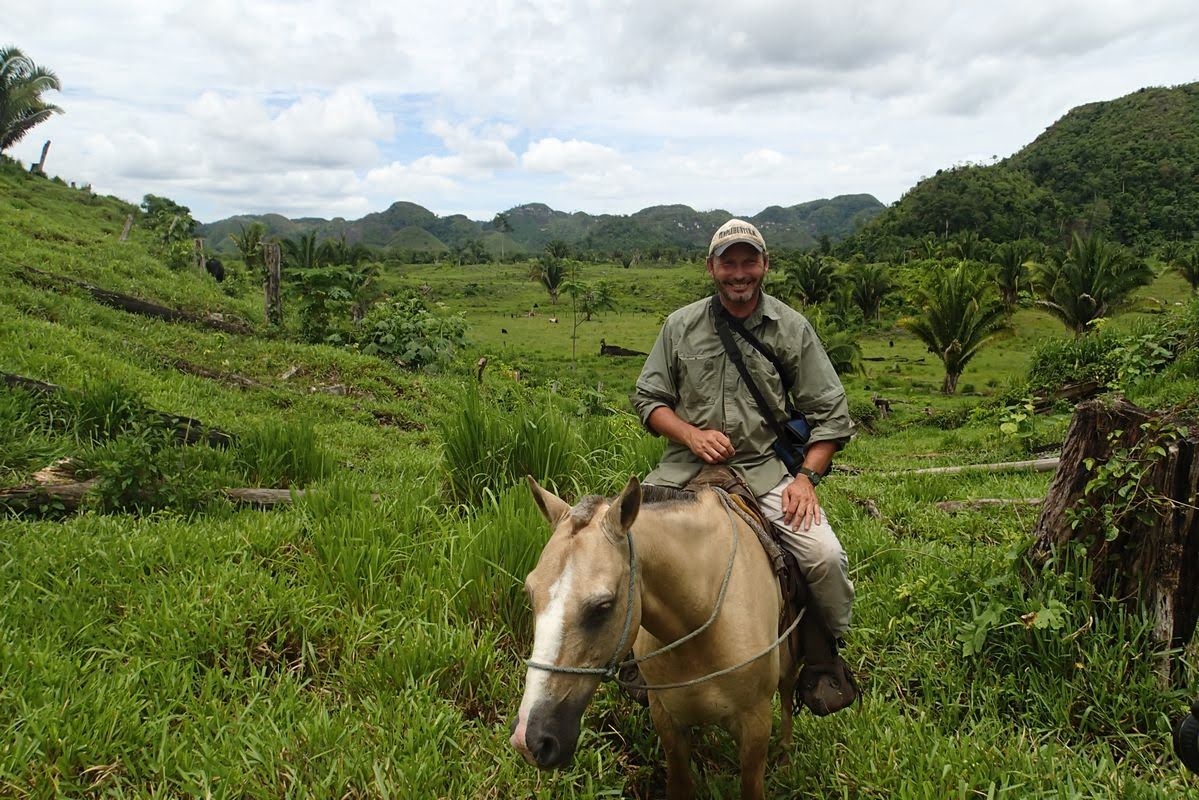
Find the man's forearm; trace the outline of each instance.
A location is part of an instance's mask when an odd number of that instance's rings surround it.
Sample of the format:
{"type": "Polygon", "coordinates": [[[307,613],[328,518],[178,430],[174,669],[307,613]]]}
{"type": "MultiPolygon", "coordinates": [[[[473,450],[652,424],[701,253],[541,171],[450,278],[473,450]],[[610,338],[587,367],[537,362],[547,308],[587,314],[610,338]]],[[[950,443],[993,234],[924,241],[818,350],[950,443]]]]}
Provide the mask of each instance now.
{"type": "Polygon", "coordinates": [[[670,408],[666,406],[659,406],[652,411],[647,420],[648,426],[655,432],[671,441],[684,446],[690,447],[690,437],[697,429],[692,425],[681,418],[670,408]]]}
{"type": "Polygon", "coordinates": [[[803,466],[815,472],[820,475],[824,474],[838,449],[838,445],[831,441],[822,441],[807,445],[803,466]]]}

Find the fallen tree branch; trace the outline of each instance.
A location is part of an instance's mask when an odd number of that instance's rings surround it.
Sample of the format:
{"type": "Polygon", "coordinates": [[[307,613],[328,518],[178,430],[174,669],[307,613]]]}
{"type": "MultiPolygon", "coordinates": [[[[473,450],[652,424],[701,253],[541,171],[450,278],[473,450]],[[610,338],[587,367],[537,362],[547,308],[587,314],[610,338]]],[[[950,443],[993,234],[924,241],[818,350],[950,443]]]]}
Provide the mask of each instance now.
{"type": "Polygon", "coordinates": [[[266,388],[265,384],[244,376],[234,373],[227,373],[194,364],[181,359],[167,358],[163,361],[167,365],[184,373],[247,389],[252,388],[266,388]]]}
{"type": "Polygon", "coordinates": [[[881,476],[898,476],[932,474],[956,474],[968,472],[999,472],[1013,470],[1030,470],[1038,472],[1052,471],[1056,469],[1060,459],[1056,457],[1021,461],[984,464],[923,468],[911,470],[892,471],[876,473],[881,476]]]}
{"type": "Polygon", "coordinates": [[[253,329],[245,323],[228,321],[213,313],[200,314],[164,306],[63,276],[46,272],[24,265],[26,281],[45,288],[60,290],[63,285],[81,288],[102,304],[131,313],[172,322],[186,322],[198,324],[224,332],[245,335],[253,335],[253,329]]]}
{"type": "Polygon", "coordinates": [[[1043,498],[979,498],[974,500],[942,501],[934,504],[938,509],[947,512],[955,512],[967,510],[978,510],[987,508],[1017,506],[1040,506],[1043,502],[1043,498]]]}

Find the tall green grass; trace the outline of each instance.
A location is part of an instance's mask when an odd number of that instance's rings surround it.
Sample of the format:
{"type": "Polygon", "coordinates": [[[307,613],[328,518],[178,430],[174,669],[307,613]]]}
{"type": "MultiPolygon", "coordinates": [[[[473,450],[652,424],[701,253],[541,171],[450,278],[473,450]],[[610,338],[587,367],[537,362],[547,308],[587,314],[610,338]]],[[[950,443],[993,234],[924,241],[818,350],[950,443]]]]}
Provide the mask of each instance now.
{"type": "Polygon", "coordinates": [[[267,420],[239,436],[236,457],[237,467],[249,485],[284,488],[303,485],[329,475],[334,467],[333,459],[319,443],[311,423],[303,419],[267,420]]]}

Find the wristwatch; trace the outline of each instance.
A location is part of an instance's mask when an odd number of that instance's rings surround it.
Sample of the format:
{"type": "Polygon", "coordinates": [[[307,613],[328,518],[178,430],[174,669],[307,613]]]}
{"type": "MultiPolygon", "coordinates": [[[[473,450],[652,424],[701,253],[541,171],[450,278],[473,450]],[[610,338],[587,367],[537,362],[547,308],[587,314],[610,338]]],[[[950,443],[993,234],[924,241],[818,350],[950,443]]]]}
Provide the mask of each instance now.
{"type": "Polygon", "coordinates": [[[808,478],[813,487],[817,487],[823,477],[820,474],[806,467],[799,467],[798,474],[803,475],[808,478]]]}

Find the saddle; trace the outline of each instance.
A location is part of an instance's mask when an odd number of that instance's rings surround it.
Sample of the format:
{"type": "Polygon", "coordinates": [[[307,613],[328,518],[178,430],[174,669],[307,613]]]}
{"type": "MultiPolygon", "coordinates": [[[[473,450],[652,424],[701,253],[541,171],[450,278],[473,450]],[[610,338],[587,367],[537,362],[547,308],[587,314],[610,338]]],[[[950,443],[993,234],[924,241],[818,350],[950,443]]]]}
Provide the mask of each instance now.
{"type": "Polygon", "coordinates": [[[781,543],[777,529],[764,515],[752,491],[742,478],[725,465],[707,465],[684,488],[697,492],[705,487],[722,489],[734,504],[733,508],[754,531],[768,557],[779,583],[784,601],[778,623],[779,635],[795,622],[796,615],[804,615],[786,642],[796,664],[802,659],[804,666],[797,681],[793,709],[797,711],[801,703],[817,715],[825,716],[849,706],[857,699],[860,693],[852,672],[837,651],[837,642],[828,629],[818,607],[810,601],[808,584],[795,558],[781,543]]]}

